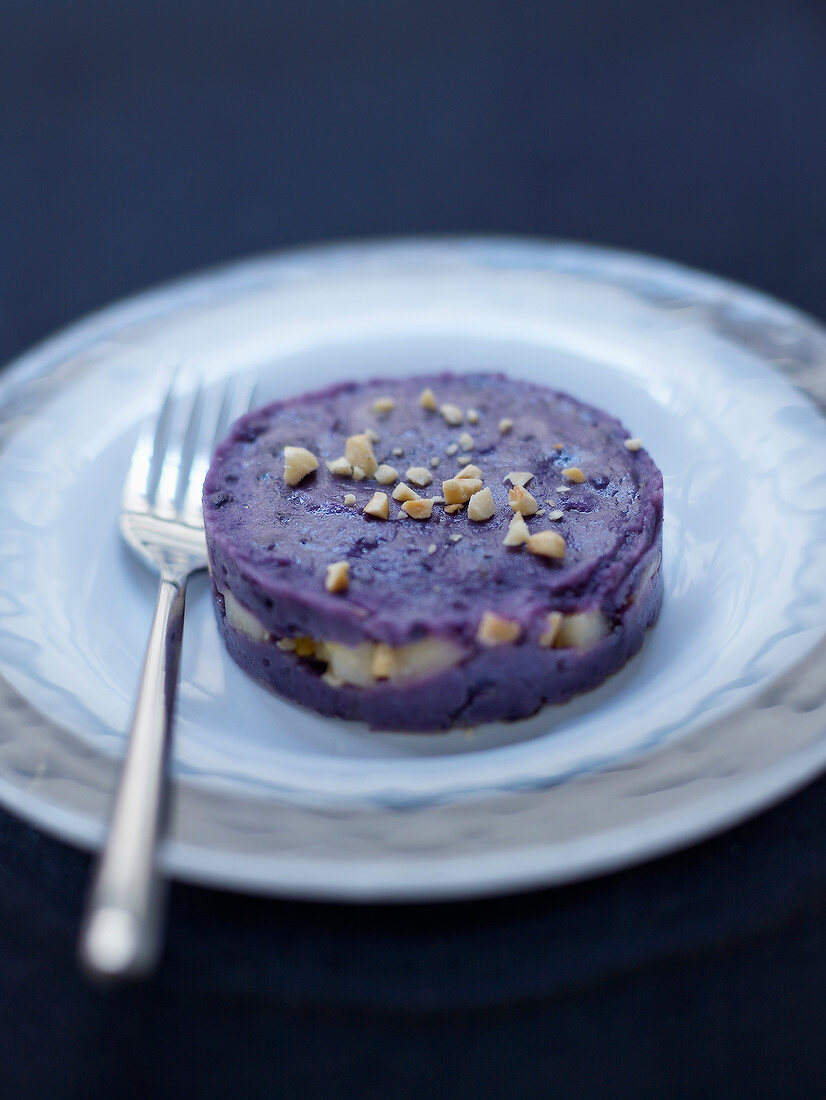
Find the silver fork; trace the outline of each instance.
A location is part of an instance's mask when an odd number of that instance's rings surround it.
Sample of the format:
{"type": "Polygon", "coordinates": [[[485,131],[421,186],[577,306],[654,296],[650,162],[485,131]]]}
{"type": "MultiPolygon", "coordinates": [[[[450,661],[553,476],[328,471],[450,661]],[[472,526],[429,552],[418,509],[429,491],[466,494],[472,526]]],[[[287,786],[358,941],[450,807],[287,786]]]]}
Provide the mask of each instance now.
{"type": "Polygon", "coordinates": [[[91,974],[108,978],[137,976],[150,970],[160,954],[163,881],[157,869],[156,847],[164,821],[167,764],[178,675],[187,580],[207,565],[201,501],[202,487],[213,447],[234,419],[252,405],[254,386],[230,383],[222,392],[199,387],[188,401],[178,395],[174,380],[156,422],[145,425],[136,444],[122,493],[120,531],[133,550],[160,574],[160,587],[135,706],[126,755],[113,810],[109,834],[91,888],[80,938],[80,957],[91,974]]]}

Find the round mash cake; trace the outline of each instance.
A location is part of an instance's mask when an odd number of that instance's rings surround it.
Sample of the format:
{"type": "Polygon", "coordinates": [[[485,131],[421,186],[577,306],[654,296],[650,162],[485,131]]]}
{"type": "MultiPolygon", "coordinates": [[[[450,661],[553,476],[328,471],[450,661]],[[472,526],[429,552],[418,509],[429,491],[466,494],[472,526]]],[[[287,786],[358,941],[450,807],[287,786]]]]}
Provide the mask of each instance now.
{"type": "Polygon", "coordinates": [[[521,718],[598,685],[639,649],[661,606],[662,475],[646,452],[617,420],[564,394],[495,373],[444,375],[350,383],[278,402],[242,417],[216,452],[204,486],[204,518],[218,622],[228,650],[243,669],[276,692],[325,715],[361,720],[382,729],[424,731],[521,718]]]}

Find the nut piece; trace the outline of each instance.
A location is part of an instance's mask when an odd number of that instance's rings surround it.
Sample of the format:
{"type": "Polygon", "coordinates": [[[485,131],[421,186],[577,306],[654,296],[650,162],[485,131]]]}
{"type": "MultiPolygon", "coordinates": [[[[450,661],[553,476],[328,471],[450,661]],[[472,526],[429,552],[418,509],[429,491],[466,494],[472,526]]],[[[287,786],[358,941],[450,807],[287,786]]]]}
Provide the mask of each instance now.
{"type": "Polygon", "coordinates": [[[467,464],[457,473],[456,477],[460,479],[471,478],[482,479],[482,472],[478,466],[471,464],[467,464]]]}
{"type": "Polygon", "coordinates": [[[390,484],[398,479],[398,473],[395,468],[386,464],[382,464],[377,469],[375,475],[375,480],[381,484],[390,484]]]}
{"type": "Polygon", "coordinates": [[[569,467],[562,470],[562,475],[568,480],[578,484],[585,482],[586,477],[579,467],[569,467]]]}
{"type": "Polygon", "coordinates": [[[375,492],[373,496],[363,510],[364,514],[385,520],[389,519],[389,504],[387,494],[380,492],[375,492]]]}
{"type": "Polygon", "coordinates": [[[544,530],[528,536],[527,547],[530,552],[536,555],[557,559],[563,558],[566,550],[566,542],[556,531],[544,530]]]}
{"type": "Polygon", "coordinates": [[[498,426],[500,433],[504,434],[511,430],[513,426],[513,420],[508,418],[501,418],[498,426]]]}
{"type": "Polygon", "coordinates": [[[496,646],[513,642],[521,636],[521,627],[519,623],[501,617],[492,612],[485,611],[477,628],[476,637],[481,644],[488,646],[496,646]]]}
{"type": "Polygon", "coordinates": [[[409,467],[405,475],[408,481],[419,487],[424,487],[428,485],[432,482],[432,475],[428,469],[424,467],[409,467]]]}
{"type": "Polygon", "coordinates": [[[372,407],[373,412],[377,414],[389,413],[396,408],[396,402],[391,396],[381,396],[374,401],[372,407]]]}
{"type": "Polygon", "coordinates": [[[456,542],[460,541],[464,536],[460,533],[452,534],[449,537],[451,542],[456,542]]]}
{"type": "Polygon", "coordinates": [[[396,457],[402,457],[404,452],[402,447],[397,446],[392,449],[392,454],[396,457]]]}
{"type": "Polygon", "coordinates": [[[365,471],[359,466],[357,465],[353,467],[353,471],[352,476],[354,480],[359,481],[364,480],[366,476],[365,471]]]}
{"type": "Polygon", "coordinates": [[[516,512],[510,522],[507,533],[503,541],[504,545],[509,546],[518,546],[526,543],[530,535],[529,530],[522,514],[518,512],[516,512]]]}
{"type": "Polygon", "coordinates": [[[474,438],[469,432],[463,432],[458,438],[458,446],[464,451],[471,451],[474,447],[474,438]]]}
{"type": "Polygon", "coordinates": [[[353,468],[346,458],[342,456],[326,463],[327,469],[336,476],[343,477],[351,477],[353,472],[353,468]]]}
{"type": "Polygon", "coordinates": [[[564,516],[564,512],[559,509],[555,509],[548,514],[549,520],[556,521],[561,520],[564,516]]]}
{"type": "Polygon", "coordinates": [[[419,499],[419,494],[409,486],[401,482],[394,490],[392,495],[394,500],[402,502],[419,499]]]}
{"type": "Polygon", "coordinates": [[[469,408],[467,411],[466,416],[469,423],[473,424],[477,424],[479,421],[479,412],[473,408],[469,408]]]}
{"type": "Polygon", "coordinates": [[[284,473],[284,480],[287,485],[292,486],[296,485],[307,475],[318,468],[319,463],[317,458],[305,448],[292,446],[285,446],[284,451],[285,468],[284,473]]]}
{"type": "Polygon", "coordinates": [[[366,433],[362,433],[348,437],[345,446],[345,458],[354,468],[358,467],[363,471],[365,476],[370,477],[377,471],[378,464],[375,458],[372,442],[366,433]]]}
{"type": "Polygon", "coordinates": [[[457,443],[450,443],[445,449],[445,454],[449,456],[453,456],[457,453],[459,448],[457,443]]]}
{"type": "Polygon", "coordinates": [[[344,498],[344,503],[349,506],[354,506],[356,503],[356,496],[352,493],[347,493],[344,498]]]}
{"type": "Polygon", "coordinates": [[[563,618],[562,612],[557,611],[548,613],[547,624],[547,629],[540,636],[538,640],[540,646],[548,648],[552,647],[559,631],[563,618]]]}
{"type": "Polygon", "coordinates": [[[430,459],[430,464],[431,468],[438,468],[440,464],[440,458],[437,456],[432,456],[430,459]]]}
{"type": "Polygon", "coordinates": [[[465,507],[465,503],[455,503],[446,505],[444,510],[448,514],[453,514],[456,512],[460,511],[465,507]]]}
{"type": "Polygon", "coordinates": [[[509,503],[514,512],[518,512],[526,516],[535,514],[538,510],[538,504],[536,500],[529,491],[520,486],[515,486],[509,492],[509,503]]]}
{"type": "Polygon", "coordinates": [[[326,570],[325,585],[326,590],[333,593],[343,591],[347,589],[349,584],[349,563],[346,561],[338,561],[328,565],[326,570]]]}
{"type": "Polygon", "coordinates": [[[480,478],[466,477],[462,478],[456,477],[442,482],[442,490],[445,501],[448,505],[465,503],[477,492],[482,489],[482,482],[480,478]]]}
{"type": "Polygon", "coordinates": [[[624,441],[624,445],[629,452],[638,452],[643,446],[641,438],[631,438],[624,441]]]}
{"type": "Polygon", "coordinates": [[[457,405],[449,403],[444,403],[439,408],[439,412],[448,425],[453,426],[458,426],[463,423],[464,415],[462,411],[457,405]]]}
{"type": "Polygon", "coordinates": [[[507,474],[504,480],[506,481],[510,481],[513,486],[524,487],[534,476],[531,472],[521,471],[512,471],[507,474]]]}
{"type": "Polygon", "coordinates": [[[364,433],[368,438],[371,442],[376,443],[380,441],[380,436],[372,427],[367,427],[364,431],[364,433]]]}
{"type": "Polygon", "coordinates": [[[473,521],[480,522],[490,519],[495,513],[495,505],[490,488],[484,488],[471,496],[468,506],[468,518],[473,521]]]}
{"type": "Polygon", "coordinates": [[[435,396],[431,388],[428,387],[423,390],[419,396],[419,405],[423,408],[429,410],[434,410],[437,408],[437,404],[435,396]]]}
{"type": "Polygon", "coordinates": [[[405,501],[402,505],[402,510],[409,516],[417,520],[425,520],[430,519],[435,498],[416,498],[418,499],[405,501]]]}

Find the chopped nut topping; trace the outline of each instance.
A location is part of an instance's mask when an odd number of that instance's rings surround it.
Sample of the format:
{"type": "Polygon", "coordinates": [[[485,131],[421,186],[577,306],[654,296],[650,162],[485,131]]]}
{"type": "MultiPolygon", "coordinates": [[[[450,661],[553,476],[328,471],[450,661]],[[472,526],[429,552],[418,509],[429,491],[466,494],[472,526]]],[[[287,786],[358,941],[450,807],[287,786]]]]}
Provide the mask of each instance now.
{"type": "Polygon", "coordinates": [[[631,438],[624,441],[624,445],[629,452],[638,452],[643,446],[641,438],[631,438]]]}
{"type": "Polygon", "coordinates": [[[523,515],[528,516],[535,514],[538,510],[538,503],[529,491],[520,486],[514,486],[509,492],[509,502],[511,507],[515,512],[519,512],[523,515]]]}
{"type": "Polygon", "coordinates": [[[480,522],[490,519],[495,513],[495,505],[490,488],[484,488],[471,496],[468,505],[468,518],[473,521],[480,522]]]}
{"type": "Polygon", "coordinates": [[[459,447],[464,451],[471,451],[474,447],[474,438],[469,432],[463,432],[458,438],[459,447]]]}
{"type": "Polygon", "coordinates": [[[520,512],[516,512],[511,520],[505,537],[503,541],[504,545],[509,546],[516,546],[524,544],[528,540],[530,533],[524,518],[520,512]]]}
{"type": "Polygon", "coordinates": [[[338,561],[328,565],[326,570],[325,585],[326,590],[333,593],[343,591],[347,589],[349,584],[349,563],[346,561],[338,561]]]}
{"type": "Polygon", "coordinates": [[[436,553],[437,549],[437,545],[434,543],[430,543],[427,549],[428,556],[436,553]]]}
{"type": "Polygon", "coordinates": [[[277,640],[276,645],[280,650],[291,652],[296,650],[296,638],[285,637],[277,640]]]}
{"type": "Polygon", "coordinates": [[[457,478],[442,481],[442,490],[445,501],[448,505],[466,503],[474,493],[478,492],[482,487],[482,482],[480,478],[457,478]]]}
{"type": "Polygon", "coordinates": [[[536,555],[559,559],[564,557],[566,549],[565,540],[556,531],[544,530],[531,535],[527,538],[527,547],[530,552],[536,555]]]}
{"type": "Polygon", "coordinates": [[[586,481],[586,479],[584,474],[579,467],[568,467],[562,470],[563,477],[575,483],[580,484],[586,481]]]}
{"type": "Polygon", "coordinates": [[[558,453],[564,449],[564,443],[554,443],[551,449],[558,453]]]}
{"type": "Polygon", "coordinates": [[[563,617],[562,613],[558,611],[548,613],[547,624],[547,629],[540,636],[538,640],[540,646],[548,648],[553,646],[561,625],[563,617]]]}
{"type": "Polygon", "coordinates": [[[477,410],[473,408],[469,408],[467,411],[466,416],[469,423],[473,424],[477,424],[479,421],[479,414],[477,410]]]}
{"type": "Polygon", "coordinates": [[[375,492],[373,496],[363,510],[364,514],[385,520],[389,519],[389,506],[387,494],[382,492],[375,492]]]}
{"type": "Polygon", "coordinates": [[[377,414],[389,413],[396,408],[396,402],[391,396],[381,396],[374,401],[372,407],[373,412],[377,414]]]}
{"type": "Polygon", "coordinates": [[[457,443],[450,443],[445,449],[445,454],[449,456],[453,456],[457,453],[459,449],[457,443]]]}
{"type": "Polygon", "coordinates": [[[458,426],[462,424],[464,417],[462,410],[456,404],[446,403],[439,406],[439,411],[445,422],[451,426],[458,426]]]}
{"type": "Polygon", "coordinates": [[[429,470],[424,467],[409,467],[406,473],[407,480],[420,487],[424,487],[428,485],[432,482],[432,476],[429,470]]]}
{"type": "Polygon", "coordinates": [[[433,468],[438,468],[440,464],[440,458],[437,456],[432,456],[430,459],[430,466],[433,468]]]}
{"type": "Polygon", "coordinates": [[[375,475],[375,480],[381,484],[390,484],[398,479],[398,473],[394,467],[382,463],[377,469],[375,475]]]}
{"type": "Polygon", "coordinates": [[[371,442],[376,443],[380,441],[380,435],[372,428],[369,427],[365,429],[364,433],[368,438],[371,442]]]}
{"type": "Polygon", "coordinates": [[[435,498],[418,498],[414,500],[405,501],[402,505],[402,510],[409,516],[417,520],[425,520],[430,518],[435,498]]]}
{"type": "Polygon", "coordinates": [[[553,521],[558,521],[564,517],[564,511],[556,509],[549,513],[548,518],[553,521]]]}
{"type": "Polygon", "coordinates": [[[431,388],[428,387],[423,390],[419,396],[419,404],[423,409],[434,410],[437,408],[437,404],[435,396],[431,388]]]}
{"type": "Polygon", "coordinates": [[[326,463],[327,469],[336,476],[343,477],[351,477],[353,472],[353,468],[351,464],[346,458],[342,456],[326,463]]]}
{"type": "Polygon", "coordinates": [[[502,418],[499,422],[498,426],[500,433],[504,434],[511,430],[513,426],[513,420],[508,418],[502,418]]]}
{"type": "Polygon", "coordinates": [[[461,510],[465,507],[465,503],[454,503],[446,505],[445,512],[449,514],[453,514],[461,510]]]}
{"type": "Polygon", "coordinates": [[[366,476],[365,471],[359,466],[357,465],[353,467],[353,472],[352,474],[353,480],[359,481],[364,480],[366,476]]]}
{"type": "Polygon", "coordinates": [[[468,464],[461,469],[455,476],[460,479],[473,478],[477,478],[481,479],[483,475],[481,469],[477,466],[472,464],[468,464]]]}
{"type": "Polygon", "coordinates": [[[316,649],[316,645],[314,639],[308,636],[303,636],[296,639],[296,644],[295,651],[298,656],[303,657],[310,657],[315,655],[316,649]]]}
{"type": "Polygon", "coordinates": [[[451,542],[456,542],[460,541],[464,536],[460,533],[455,534],[451,534],[449,537],[451,542]]]}
{"type": "Polygon", "coordinates": [[[400,502],[418,499],[419,495],[413,488],[401,482],[393,491],[393,499],[400,502]]]}
{"type": "Polygon", "coordinates": [[[392,449],[392,454],[396,457],[401,457],[404,453],[403,448],[397,446],[392,449]]]}
{"type": "Polygon", "coordinates": [[[352,493],[347,493],[344,498],[344,503],[349,506],[354,506],[356,503],[356,496],[352,493]]]}
{"type": "Polygon", "coordinates": [[[372,476],[375,472],[378,466],[374,453],[372,442],[367,433],[351,436],[346,440],[345,449],[345,456],[347,461],[351,463],[354,468],[359,467],[367,477],[372,476]]]}
{"type": "Polygon", "coordinates": [[[545,511],[544,509],[540,509],[533,515],[537,518],[541,517],[545,515],[545,511]]]}
{"type": "Polygon", "coordinates": [[[463,454],[458,456],[457,461],[460,466],[464,466],[470,464],[473,456],[469,454],[463,454]]]}
{"type": "Polygon", "coordinates": [[[524,487],[534,477],[533,473],[525,471],[512,471],[507,474],[504,480],[506,481],[510,481],[513,486],[524,487]]]}
{"type": "Polygon", "coordinates": [[[477,640],[485,646],[494,646],[511,643],[517,640],[521,634],[521,627],[519,623],[499,616],[487,610],[483,615],[478,626],[476,634],[477,640]]]}
{"type": "Polygon", "coordinates": [[[555,489],[559,493],[568,493],[572,491],[570,486],[560,485],[555,489]]]}
{"type": "Polygon", "coordinates": [[[317,458],[308,450],[302,447],[286,446],[284,450],[285,469],[284,474],[284,480],[287,485],[293,486],[297,484],[306,476],[317,468],[319,464],[317,458]]]}

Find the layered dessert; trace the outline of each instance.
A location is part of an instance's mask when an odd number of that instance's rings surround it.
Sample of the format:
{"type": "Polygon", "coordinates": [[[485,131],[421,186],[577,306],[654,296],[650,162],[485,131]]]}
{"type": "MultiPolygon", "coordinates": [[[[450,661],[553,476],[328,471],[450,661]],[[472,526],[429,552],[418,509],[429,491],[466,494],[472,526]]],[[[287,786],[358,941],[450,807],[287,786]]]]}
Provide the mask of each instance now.
{"type": "Polygon", "coordinates": [[[599,684],[638,651],[661,606],[662,475],[640,442],[610,415],[543,386],[493,373],[443,375],[353,382],[278,402],[244,416],[217,450],[204,485],[204,517],[217,620],[228,651],[244,670],[277,693],[324,715],[360,720],[386,730],[431,731],[525,717],[599,684]]]}

